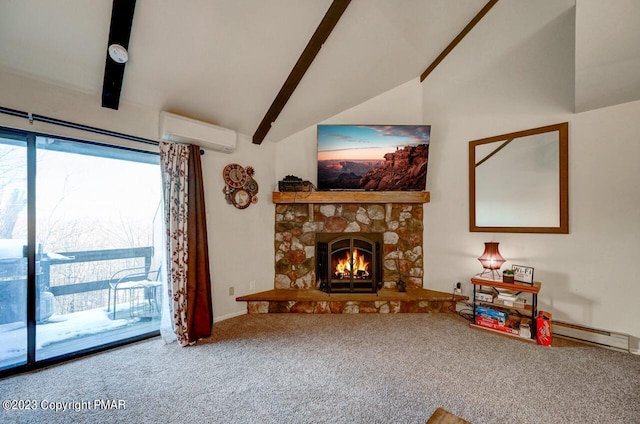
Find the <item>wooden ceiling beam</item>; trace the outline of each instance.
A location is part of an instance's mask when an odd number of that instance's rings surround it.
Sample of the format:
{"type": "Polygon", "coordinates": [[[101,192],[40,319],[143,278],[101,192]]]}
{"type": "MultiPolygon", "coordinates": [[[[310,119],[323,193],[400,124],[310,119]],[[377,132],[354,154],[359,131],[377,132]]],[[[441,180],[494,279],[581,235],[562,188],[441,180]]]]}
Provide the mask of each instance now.
{"type": "Polygon", "coordinates": [[[320,49],[329,36],[349,4],[351,0],[334,0],[299,58],[279,92],[260,124],[253,136],[253,144],[261,144],[269,131],[273,122],[276,120],[318,53],[320,49]]]}
{"type": "MultiPolygon", "coordinates": [[[[107,47],[113,44],[119,44],[128,50],[131,33],[136,0],[113,0],[111,19],[107,47]]],[[[103,81],[102,102],[102,107],[118,110],[119,102],[123,83],[125,67],[125,63],[116,63],[106,52],[105,69],[103,81]]]]}
{"type": "Polygon", "coordinates": [[[457,45],[490,10],[499,0],[490,0],[476,15],[454,39],[429,66],[420,76],[420,82],[423,82],[427,77],[444,59],[457,45]]]}

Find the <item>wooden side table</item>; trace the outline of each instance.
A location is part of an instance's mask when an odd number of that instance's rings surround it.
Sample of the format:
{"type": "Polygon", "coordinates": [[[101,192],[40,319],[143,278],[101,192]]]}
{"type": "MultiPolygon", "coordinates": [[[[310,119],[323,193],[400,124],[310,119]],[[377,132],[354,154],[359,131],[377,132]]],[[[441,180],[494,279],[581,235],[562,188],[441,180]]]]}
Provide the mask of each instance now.
{"type": "Polygon", "coordinates": [[[533,282],[533,284],[517,283],[507,283],[500,280],[494,280],[474,277],[470,279],[473,286],[473,320],[472,327],[497,333],[529,341],[536,342],[536,322],[538,294],[541,288],[542,282],[533,282]],[[527,317],[531,317],[531,339],[521,337],[518,335],[476,324],[477,310],[477,306],[495,307],[510,310],[521,316],[527,317]],[[483,287],[490,287],[496,294],[499,293],[499,289],[514,291],[518,295],[523,293],[531,295],[532,301],[531,305],[527,305],[524,307],[508,306],[487,301],[483,301],[476,299],[476,292],[483,287]]]}

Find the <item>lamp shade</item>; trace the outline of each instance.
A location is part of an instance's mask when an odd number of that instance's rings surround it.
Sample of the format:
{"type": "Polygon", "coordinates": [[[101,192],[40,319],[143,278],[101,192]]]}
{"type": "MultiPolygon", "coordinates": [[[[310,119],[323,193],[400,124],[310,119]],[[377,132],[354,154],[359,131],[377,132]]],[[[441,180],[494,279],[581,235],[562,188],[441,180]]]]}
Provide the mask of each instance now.
{"type": "Polygon", "coordinates": [[[498,249],[499,242],[485,242],[485,249],[482,255],[478,259],[482,265],[485,270],[498,270],[501,266],[506,260],[502,257],[498,249]]]}

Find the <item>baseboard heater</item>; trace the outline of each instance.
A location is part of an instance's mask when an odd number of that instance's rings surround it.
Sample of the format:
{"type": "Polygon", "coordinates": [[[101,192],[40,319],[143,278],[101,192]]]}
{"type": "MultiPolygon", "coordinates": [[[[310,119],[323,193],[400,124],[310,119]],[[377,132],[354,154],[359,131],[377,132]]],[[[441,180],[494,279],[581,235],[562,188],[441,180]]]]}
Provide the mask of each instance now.
{"type": "Polygon", "coordinates": [[[624,352],[629,352],[629,336],[624,334],[595,329],[574,324],[556,321],[552,321],[552,333],[559,336],[584,342],[624,352]]]}

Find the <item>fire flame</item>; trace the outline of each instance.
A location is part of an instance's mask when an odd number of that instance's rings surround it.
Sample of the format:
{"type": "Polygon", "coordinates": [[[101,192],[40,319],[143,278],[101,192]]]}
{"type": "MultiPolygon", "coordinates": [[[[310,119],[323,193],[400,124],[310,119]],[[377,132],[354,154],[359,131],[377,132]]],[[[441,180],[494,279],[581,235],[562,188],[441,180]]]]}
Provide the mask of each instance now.
{"type": "Polygon", "coordinates": [[[356,248],[353,251],[353,263],[350,257],[349,252],[347,252],[344,259],[339,259],[335,271],[336,275],[348,278],[353,274],[355,276],[367,277],[369,275],[368,268],[370,263],[366,262],[365,256],[360,254],[356,248]],[[354,272],[352,273],[352,263],[354,268],[354,272]]]}

